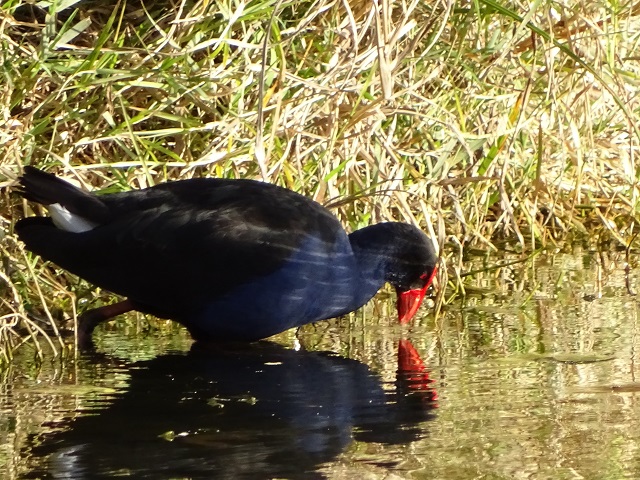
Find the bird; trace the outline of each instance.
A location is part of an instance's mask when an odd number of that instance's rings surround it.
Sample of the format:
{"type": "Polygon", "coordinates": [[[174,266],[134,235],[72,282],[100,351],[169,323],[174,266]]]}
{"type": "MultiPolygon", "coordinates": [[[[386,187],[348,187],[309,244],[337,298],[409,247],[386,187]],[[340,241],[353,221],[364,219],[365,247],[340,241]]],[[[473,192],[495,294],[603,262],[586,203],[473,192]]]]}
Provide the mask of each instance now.
{"type": "Polygon", "coordinates": [[[387,281],[396,289],[398,321],[405,325],[416,314],[436,274],[438,260],[432,240],[416,226],[400,222],[381,222],[347,233],[336,216],[320,204],[303,195],[274,184],[248,179],[200,178],[170,181],[146,188],[116,193],[94,194],[36,167],[26,166],[14,189],[27,200],[46,206],[49,216],[29,216],[16,221],[15,232],[28,250],[100,288],[125,298],[121,301],[85,311],[79,318],[76,334],[81,341],[90,340],[95,327],[106,320],[133,310],[178,322],[186,328],[195,340],[218,342],[253,342],[302,325],[345,315],[365,305],[387,281]]]}

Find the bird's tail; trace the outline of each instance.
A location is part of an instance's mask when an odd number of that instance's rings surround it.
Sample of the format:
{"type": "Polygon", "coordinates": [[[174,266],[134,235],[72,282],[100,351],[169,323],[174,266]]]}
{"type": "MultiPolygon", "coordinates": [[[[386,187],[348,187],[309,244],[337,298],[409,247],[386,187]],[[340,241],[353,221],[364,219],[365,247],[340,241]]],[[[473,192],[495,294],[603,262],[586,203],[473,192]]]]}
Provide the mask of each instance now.
{"type": "Polygon", "coordinates": [[[24,166],[24,173],[19,179],[19,184],[16,188],[16,191],[28,200],[45,205],[57,203],[66,207],[85,200],[87,196],[91,195],[52,174],[43,171],[31,166],[24,166]]]}
{"type": "MultiPolygon", "coordinates": [[[[67,211],[72,219],[78,217],[94,225],[102,223],[109,218],[109,210],[99,197],[83,190],[49,173],[44,172],[34,167],[26,166],[23,174],[18,180],[18,184],[15,190],[26,199],[47,206],[57,224],[58,214],[65,215],[67,211]]],[[[73,231],[73,229],[60,226],[58,227],[73,231]]]]}

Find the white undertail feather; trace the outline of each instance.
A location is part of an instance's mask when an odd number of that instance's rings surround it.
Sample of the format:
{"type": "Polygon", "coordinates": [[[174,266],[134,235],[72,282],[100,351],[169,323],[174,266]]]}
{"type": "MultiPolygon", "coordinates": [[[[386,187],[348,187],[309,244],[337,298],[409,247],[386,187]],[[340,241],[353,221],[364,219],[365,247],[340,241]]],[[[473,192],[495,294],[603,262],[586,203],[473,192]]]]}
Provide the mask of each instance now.
{"type": "Polygon", "coordinates": [[[75,214],[71,213],[68,209],[57,203],[48,205],[47,208],[54,224],[59,229],[75,233],[82,233],[91,230],[97,226],[97,224],[75,214]]]}

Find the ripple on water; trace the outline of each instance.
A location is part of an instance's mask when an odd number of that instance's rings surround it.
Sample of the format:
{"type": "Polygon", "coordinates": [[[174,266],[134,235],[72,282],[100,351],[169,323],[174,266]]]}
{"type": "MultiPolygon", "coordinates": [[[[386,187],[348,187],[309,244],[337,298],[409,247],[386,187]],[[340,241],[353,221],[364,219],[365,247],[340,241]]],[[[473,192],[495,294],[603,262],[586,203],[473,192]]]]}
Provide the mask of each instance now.
{"type": "MultiPolygon", "coordinates": [[[[213,478],[253,478],[257,475],[290,478],[516,478],[640,478],[640,393],[638,304],[627,292],[623,254],[598,255],[578,249],[539,255],[529,262],[477,274],[466,280],[480,291],[448,306],[437,321],[427,313],[409,328],[398,328],[391,314],[392,305],[380,304],[350,318],[305,328],[299,338],[306,350],[295,351],[292,332],[278,337],[283,346],[203,355],[192,350],[188,335],[176,328],[169,333],[133,334],[114,327],[100,331],[96,342],[101,355],[72,362],[46,362],[37,369],[30,358],[18,358],[0,382],[0,463],[5,462],[8,478],[48,476],[87,478],[100,473],[137,475],[143,473],[154,478],[213,478]],[[424,364],[399,376],[398,342],[407,338],[424,364]]],[[[516,258],[505,254],[500,258],[473,258],[468,261],[469,270],[516,258]]],[[[638,276],[633,269],[628,283],[637,291],[638,276]]]]}

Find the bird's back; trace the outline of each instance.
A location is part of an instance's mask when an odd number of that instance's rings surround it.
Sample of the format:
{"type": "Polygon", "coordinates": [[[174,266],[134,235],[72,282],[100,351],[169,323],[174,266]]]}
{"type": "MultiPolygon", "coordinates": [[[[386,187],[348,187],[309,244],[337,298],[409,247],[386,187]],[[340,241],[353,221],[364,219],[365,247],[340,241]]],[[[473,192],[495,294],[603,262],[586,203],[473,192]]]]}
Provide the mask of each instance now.
{"type": "Polygon", "coordinates": [[[108,215],[102,213],[98,223],[97,227],[82,233],[73,233],[56,228],[49,219],[40,217],[27,218],[17,223],[16,230],[29,249],[96,285],[129,298],[144,311],[160,316],[173,318],[194,315],[193,311],[239,287],[276,271],[310,239],[314,239],[314,256],[329,255],[336,243],[349,242],[337,219],[320,205],[294,192],[273,185],[249,180],[192,179],[163,184],[146,189],[106,195],[91,195],[107,207],[108,215]]]}

